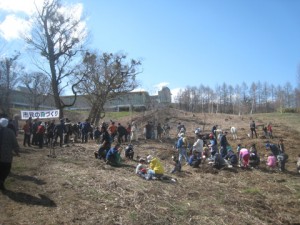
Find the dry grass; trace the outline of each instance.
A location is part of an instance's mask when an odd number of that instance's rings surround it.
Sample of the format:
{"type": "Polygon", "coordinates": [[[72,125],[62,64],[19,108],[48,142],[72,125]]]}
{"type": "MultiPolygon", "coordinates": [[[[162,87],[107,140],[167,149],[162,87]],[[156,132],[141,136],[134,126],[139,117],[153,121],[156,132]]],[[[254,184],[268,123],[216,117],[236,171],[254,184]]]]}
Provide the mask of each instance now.
{"type": "MultiPolygon", "coordinates": [[[[167,171],[166,175],[177,178],[177,183],[167,181],[144,181],[133,173],[137,162],[124,159],[122,167],[111,167],[94,158],[93,153],[99,147],[92,142],[85,144],[75,144],[68,147],[58,148],[58,158],[47,158],[48,149],[22,148],[21,158],[15,158],[11,175],[7,181],[7,194],[0,194],[0,224],[6,225],[31,224],[110,224],[118,225],[169,224],[238,224],[296,224],[300,222],[300,188],[299,175],[295,173],[295,160],[299,150],[295,147],[300,145],[299,132],[286,121],[282,122],[280,117],[276,119],[275,114],[268,118],[264,115],[255,115],[254,119],[259,122],[269,122],[270,118],[274,124],[275,143],[279,137],[284,137],[287,151],[290,156],[287,166],[289,172],[283,173],[267,170],[263,164],[260,169],[244,170],[238,168],[217,170],[204,163],[198,170],[183,165],[183,172],[174,175],[169,173],[172,167],[171,162],[171,156],[174,152],[173,141],[166,140],[161,143],[155,140],[140,140],[134,147],[139,156],[145,156],[150,153],[160,158],[167,171]]],[[[191,142],[193,138],[192,130],[205,122],[205,132],[208,132],[213,124],[218,124],[223,128],[228,128],[233,125],[239,128],[239,140],[235,141],[228,137],[230,144],[235,148],[238,142],[248,145],[256,143],[261,155],[265,154],[264,145],[265,139],[247,139],[250,118],[224,115],[207,115],[186,113],[179,111],[172,110],[161,112],[150,112],[134,118],[141,124],[154,117],[163,122],[167,117],[172,127],[172,136],[175,136],[175,126],[179,121],[186,125],[191,142]]],[[[293,123],[300,122],[292,118],[293,123]]]]}

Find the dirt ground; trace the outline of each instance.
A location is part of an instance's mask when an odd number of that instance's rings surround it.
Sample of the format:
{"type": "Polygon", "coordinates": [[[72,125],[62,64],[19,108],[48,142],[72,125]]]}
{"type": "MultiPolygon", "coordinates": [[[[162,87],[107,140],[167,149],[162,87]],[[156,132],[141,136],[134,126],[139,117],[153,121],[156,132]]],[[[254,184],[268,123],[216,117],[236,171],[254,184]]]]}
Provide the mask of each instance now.
{"type": "MultiPolygon", "coordinates": [[[[298,128],[300,124],[299,114],[293,116],[293,120],[280,116],[263,114],[248,116],[238,116],[219,114],[194,114],[172,109],[163,109],[134,115],[133,119],[138,123],[140,133],[144,124],[148,121],[168,122],[171,126],[171,139],[155,140],[145,140],[141,135],[139,141],[134,143],[135,156],[144,157],[150,154],[159,158],[165,167],[165,175],[177,179],[176,183],[169,180],[157,180],[147,181],[135,175],[136,158],[132,160],[124,159],[121,167],[112,167],[95,158],[93,153],[98,149],[98,145],[91,139],[87,144],[73,143],[66,146],[56,148],[58,158],[48,158],[49,150],[46,146],[42,150],[37,147],[21,147],[21,157],[15,157],[11,173],[6,183],[7,192],[0,194],[0,225],[55,224],[59,225],[80,224],[122,225],[163,224],[234,224],[238,225],[243,224],[300,224],[300,176],[296,171],[296,162],[300,144],[298,128]],[[263,137],[263,131],[258,128],[258,138],[252,139],[247,136],[249,132],[249,124],[252,119],[259,125],[273,122],[274,138],[270,141],[276,144],[280,138],[284,139],[285,147],[289,157],[286,167],[287,171],[283,173],[276,170],[268,170],[262,160],[260,167],[256,169],[227,168],[220,170],[215,169],[206,163],[200,165],[200,168],[192,168],[183,164],[182,172],[173,174],[169,173],[173,168],[171,156],[177,152],[173,147],[175,140],[177,123],[180,122],[186,126],[190,142],[194,141],[194,130],[198,127],[204,128],[204,133],[209,133],[213,125],[217,124],[224,130],[229,130],[232,125],[238,128],[238,140],[233,140],[229,133],[228,140],[234,151],[239,142],[248,147],[255,142],[260,156],[264,161],[266,138],[263,137]]],[[[132,118],[122,118],[119,122],[125,124],[132,118]]],[[[20,146],[22,146],[22,135],[18,135],[20,146]]]]}

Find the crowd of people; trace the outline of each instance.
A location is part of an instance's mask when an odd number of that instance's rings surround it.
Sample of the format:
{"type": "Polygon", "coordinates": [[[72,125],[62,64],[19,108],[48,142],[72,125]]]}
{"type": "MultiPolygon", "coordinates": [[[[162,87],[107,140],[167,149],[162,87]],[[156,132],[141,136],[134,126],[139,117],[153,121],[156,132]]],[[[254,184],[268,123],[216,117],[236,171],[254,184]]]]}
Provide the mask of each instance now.
{"type": "MultiPolygon", "coordinates": [[[[59,139],[59,147],[71,141],[70,137],[73,135],[73,141],[76,142],[86,143],[90,140],[94,140],[99,145],[99,149],[95,153],[96,159],[102,159],[112,165],[119,165],[121,160],[120,153],[121,143],[130,143],[138,140],[138,129],[135,122],[128,123],[126,128],[120,123],[116,124],[113,120],[109,124],[103,122],[100,127],[95,127],[87,120],[73,124],[67,119],[61,119],[57,125],[54,120],[47,122],[42,122],[37,119],[32,120],[30,119],[26,121],[23,127],[24,133],[24,138],[23,145],[26,146],[36,145],[42,148],[44,144],[53,146],[57,145],[59,139]],[[117,145],[111,145],[116,141],[117,145]]],[[[243,168],[254,167],[258,167],[261,160],[256,148],[255,144],[247,148],[241,144],[237,145],[236,152],[230,145],[227,140],[228,131],[222,131],[218,129],[218,125],[214,125],[208,135],[202,134],[201,128],[198,128],[194,131],[195,137],[194,143],[190,143],[186,134],[186,128],[180,121],[177,125],[177,140],[175,146],[178,155],[174,157],[174,167],[173,172],[180,171],[182,162],[193,167],[197,167],[206,161],[217,168],[238,166],[243,168]]],[[[288,157],[284,149],[283,139],[280,139],[279,144],[274,144],[267,141],[266,145],[267,154],[266,165],[270,168],[274,169],[278,166],[281,171],[285,171],[285,163],[288,157]]],[[[147,139],[156,139],[161,140],[163,136],[170,139],[170,127],[168,123],[163,124],[159,123],[155,124],[150,121],[144,125],[142,135],[147,139]]],[[[254,120],[250,122],[250,138],[257,138],[256,125],[254,120]]],[[[273,138],[272,126],[270,122],[268,126],[263,128],[264,133],[269,139],[273,138]]],[[[55,157],[55,151],[51,150],[49,156],[55,157]]],[[[134,153],[132,144],[130,154],[132,159],[134,153]]]]}
{"type": "MultiPolygon", "coordinates": [[[[230,167],[240,167],[244,168],[257,167],[261,164],[261,157],[258,153],[255,142],[247,148],[240,143],[237,145],[236,152],[228,142],[227,137],[228,132],[219,130],[218,134],[217,124],[213,126],[209,134],[202,134],[201,128],[197,128],[194,132],[195,134],[195,138],[193,142],[189,143],[184,125],[178,123],[177,129],[178,133],[175,147],[178,155],[173,157],[175,166],[173,172],[180,171],[181,169],[181,164],[184,163],[193,167],[199,167],[200,164],[206,161],[210,164],[217,168],[230,167]]],[[[268,139],[265,144],[266,162],[266,166],[271,169],[277,168],[281,171],[285,171],[285,164],[288,158],[288,155],[285,150],[283,138],[276,144],[272,143],[268,139]]],[[[250,126],[251,138],[257,137],[256,126],[254,121],[251,121],[250,126]]],[[[271,124],[268,124],[268,138],[273,139],[271,124]]]]}
{"type": "MultiPolygon", "coordinates": [[[[77,142],[86,143],[92,140],[100,146],[95,153],[95,158],[99,159],[112,166],[120,166],[121,162],[122,144],[126,144],[125,153],[125,157],[133,161],[134,157],[134,143],[139,137],[137,124],[135,122],[127,123],[127,127],[113,121],[109,123],[102,123],[101,126],[93,126],[88,119],[82,122],[72,123],[68,118],[64,119],[60,119],[58,123],[53,120],[46,122],[29,118],[22,127],[24,132],[23,146],[37,146],[41,148],[46,145],[51,147],[49,157],[56,157],[54,149],[55,146],[62,146],[71,142],[77,142]]],[[[174,166],[171,173],[181,172],[182,168],[182,164],[196,168],[206,162],[214,167],[219,169],[225,167],[239,167],[246,168],[259,166],[261,162],[261,158],[254,143],[247,148],[241,144],[237,145],[236,152],[228,142],[227,137],[228,132],[218,129],[218,125],[214,125],[209,134],[203,134],[201,128],[196,128],[193,132],[195,136],[193,142],[188,139],[186,127],[179,122],[177,125],[177,134],[175,146],[177,152],[172,157],[174,166]]],[[[1,148],[0,169],[0,189],[5,189],[4,182],[8,175],[11,167],[13,152],[19,156],[19,146],[16,139],[18,133],[18,129],[14,122],[5,118],[0,118],[0,144],[1,148]]],[[[276,144],[269,142],[273,137],[272,126],[270,122],[267,127],[262,128],[268,138],[265,144],[265,148],[267,155],[266,160],[266,166],[271,169],[277,168],[281,171],[285,171],[285,164],[288,158],[285,150],[283,138],[276,144]]],[[[147,180],[158,179],[163,176],[165,170],[162,164],[158,158],[149,155],[145,158],[140,158],[135,170],[136,174],[147,180]]],[[[159,123],[155,124],[150,121],[143,127],[143,134],[145,139],[154,139],[161,140],[163,136],[170,139],[170,126],[166,123],[162,125],[159,123]]],[[[255,122],[251,120],[250,127],[250,138],[258,137],[255,122]]],[[[300,155],[299,153],[297,164],[297,170],[300,174],[300,155]]]]}

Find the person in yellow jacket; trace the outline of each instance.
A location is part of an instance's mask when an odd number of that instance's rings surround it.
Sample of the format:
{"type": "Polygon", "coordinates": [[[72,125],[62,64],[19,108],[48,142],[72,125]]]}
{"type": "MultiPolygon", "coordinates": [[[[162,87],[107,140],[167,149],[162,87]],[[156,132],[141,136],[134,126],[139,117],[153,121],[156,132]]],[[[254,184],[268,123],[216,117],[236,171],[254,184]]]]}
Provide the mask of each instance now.
{"type": "Polygon", "coordinates": [[[149,180],[153,178],[157,178],[161,177],[164,173],[164,169],[160,161],[156,158],[149,155],[148,157],[147,155],[147,160],[150,164],[149,168],[147,172],[146,180],[149,180]]]}

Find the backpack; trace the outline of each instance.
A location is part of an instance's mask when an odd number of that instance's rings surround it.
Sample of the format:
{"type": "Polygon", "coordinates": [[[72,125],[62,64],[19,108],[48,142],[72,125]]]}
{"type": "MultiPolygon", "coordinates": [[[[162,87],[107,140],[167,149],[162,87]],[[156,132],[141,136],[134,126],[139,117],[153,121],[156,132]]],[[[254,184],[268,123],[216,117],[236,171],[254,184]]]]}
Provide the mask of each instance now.
{"type": "Polygon", "coordinates": [[[184,144],[183,139],[184,138],[180,137],[177,142],[177,146],[175,147],[180,148],[184,145],[182,144],[184,144]]]}
{"type": "Polygon", "coordinates": [[[188,148],[189,147],[189,143],[187,137],[183,137],[183,144],[185,148],[188,148]]]}

